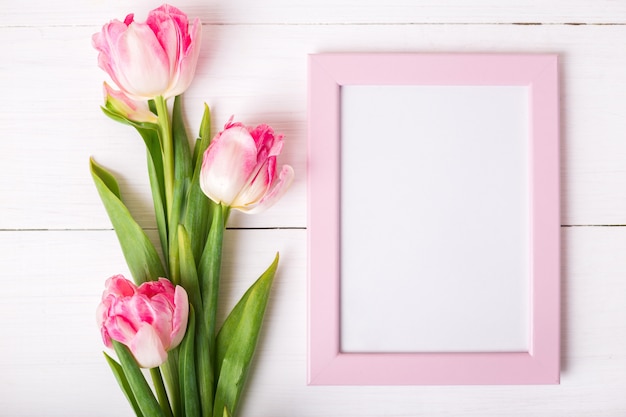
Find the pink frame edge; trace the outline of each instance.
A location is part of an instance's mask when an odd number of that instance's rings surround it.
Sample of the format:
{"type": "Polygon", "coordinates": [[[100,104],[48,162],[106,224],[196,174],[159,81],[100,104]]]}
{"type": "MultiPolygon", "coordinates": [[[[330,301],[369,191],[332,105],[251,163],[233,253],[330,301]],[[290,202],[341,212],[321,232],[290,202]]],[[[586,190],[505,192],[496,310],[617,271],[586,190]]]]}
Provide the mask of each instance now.
{"type": "Polygon", "coordinates": [[[560,380],[560,242],[558,59],[554,54],[379,54],[333,53],[309,55],[309,134],[308,244],[309,250],[308,303],[308,385],[455,385],[480,384],[558,384],[560,380]],[[530,85],[530,129],[531,239],[531,311],[530,348],[528,352],[502,353],[497,352],[461,353],[341,353],[340,348],[339,310],[340,272],[340,220],[339,215],[340,193],[340,89],[342,85],[372,85],[530,85]]]}

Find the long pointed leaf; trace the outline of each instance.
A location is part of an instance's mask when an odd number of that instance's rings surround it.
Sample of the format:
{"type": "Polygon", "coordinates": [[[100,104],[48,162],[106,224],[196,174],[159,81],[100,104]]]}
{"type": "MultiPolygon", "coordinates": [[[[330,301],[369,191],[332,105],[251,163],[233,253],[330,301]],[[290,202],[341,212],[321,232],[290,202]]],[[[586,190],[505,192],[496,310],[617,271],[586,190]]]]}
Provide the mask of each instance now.
{"type": "Polygon", "coordinates": [[[182,108],[181,95],[175,97],[172,114],[172,131],[174,146],[175,170],[175,179],[191,178],[192,174],[192,164],[190,147],[182,113],[182,108]]]}
{"type": "Polygon", "coordinates": [[[106,360],[110,367],[120,387],[130,404],[137,417],[143,417],[143,413],[141,411],[126,377],[122,368],[120,364],[108,355],[103,352],[106,360]]]}
{"type": "Polygon", "coordinates": [[[113,347],[119,359],[122,368],[141,411],[145,417],[165,417],[158,402],[155,397],[149,385],[145,379],[142,372],[128,348],[124,345],[114,340],[112,340],[113,347]]]}
{"type": "Polygon", "coordinates": [[[251,286],[228,316],[217,337],[217,369],[218,381],[215,398],[214,411],[214,416],[221,414],[226,408],[232,415],[236,415],[236,410],[256,347],[268,299],[278,263],[278,253],[274,261],[255,283],[251,286]]]}
{"type": "Polygon", "coordinates": [[[154,247],[143,230],[135,221],[126,207],[120,199],[119,188],[113,176],[91,159],[90,166],[92,176],[103,203],[118,237],[125,258],[134,280],[138,284],[166,276],[160,259],[154,247]]]}
{"type": "Polygon", "coordinates": [[[184,221],[185,227],[189,232],[194,258],[199,261],[204,248],[209,229],[209,225],[211,202],[204,194],[200,188],[199,181],[202,162],[204,152],[209,146],[211,139],[210,135],[211,125],[211,120],[209,107],[205,103],[205,109],[199,133],[200,138],[196,143],[194,150],[193,164],[194,166],[193,175],[187,198],[187,204],[184,221]]]}
{"type": "MultiPolygon", "coordinates": [[[[100,181],[110,194],[116,198],[121,201],[121,194],[119,186],[114,176],[101,166],[97,164],[93,158],[90,158],[90,169],[96,183],[97,188],[100,181]]],[[[101,188],[98,188],[99,193],[101,188]]]]}
{"type": "Polygon", "coordinates": [[[192,304],[189,311],[189,320],[186,334],[181,344],[180,355],[179,359],[180,361],[179,367],[182,395],[184,402],[184,413],[185,417],[202,417],[197,381],[195,361],[195,331],[196,327],[195,310],[192,304]]]}
{"type": "Polygon", "coordinates": [[[213,215],[211,228],[198,266],[198,275],[204,308],[203,315],[203,319],[207,328],[209,348],[209,352],[215,352],[216,319],[218,307],[218,298],[220,281],[221,262],[225,222],[230,208],[220,205],[216,205],[213,210],[213,215]]]}
{"type": "Polygon", "coordinates": [[[180,264],[181,278],[180,286],[181,284],[188,294],[190,302],[197,312],[202,312],[203,306],[195,263],[190,247],[189,236],[184,226],[179,225],[177,233],[180,264]]]}
{"type": "MultiPolygon", "coordinates": [[[[148,157],[148,171],[156,218],[161,246],[166,260],[168,259],[167,235],[164,180],[163,163],[161,148],[161,144],[158,132],[158,125],[154,123],[133,121],[103,106],[102,111],[110,118],[121,123],[134,127],[143,139],[146,146],[148,157]]],[[[152,111],[155,112],[154,103],[152,100],[152,111]]]]}
{"type": "Polygon", "coordinates": [[[123,115],[104,106],[100,106],[104,114],[115,121],[140,129],[153,129],[157,127],[156,123],[144,122],[138,122],[127,118],[123,115]]]}
{"type": "Polygon", "coordinates": [[[202,417],[211,417],[213,406],[213,396],[214,378],[213,369],[211,365],[211,353],[210,348],[212,344],[208,342],[209,338],[206,326],[202,317],[203,305],[194,258],[192,253],[188,235],[184,227],[181,224],[178,229],[178,245],[180,256],[180,264],[181,284],[186,290],[189,295],[190,302],[195,311],[200,313],[196,321],[195,328],[189,327],[195,331],[197,336],[195,349],[196,355],[195,364],[196,362],[198,389],[202,407],[202,417]]]}
{"type": "Polygon", "coordinates": [[[156,220],[162,249],[165,261],[168,259],[168,231],[166,215],[165,190],[163,164],[160,139],[157,128],[143,129],[145,128],[135,127],[143,138],[147,151],[147,163],[156,220]]]}
{"type": "Polygon", "coordinates": [[[162,178],[162,161],[161,162],[161,167],[157,169],[150,154],[148,154],[148,172],[149,176],[157,226],[162,251],[164,260],[168,260],[169,255],[168,238],[168,227],[166,219],[166,213],[165,200],[162,178]],[[159,180],[159,175],[161,179],[159,180]]]}
{"type": "Polygon", "coordinates": [[[170,233],[169,236],[169,271],[172,282],[176,285],[180,285],[180,254],[178,244],[178,233],[177,231],[182,210],[184,208],[182,203],[188,186],[188,180],[184,179],[180,180],[178,178],[175,182],[174,193],[174,203],[172,206],[172,212],[170,213],[169,226],[170,233]]]}
{"type": "Polygon", "coordinates": [[[204,112],[199,131],[199,137],[202,142],[206,142],[206,145],[199,150],[202,152],[207,148],[210,143],[212,138],[211,136],[212,122],[210,109],[208,105],[204,102],[204,112]]]}
{"type": "Polygon", "coordinates": [[[169,229],[169,270],[172,280],[175,284],[179,284],[180,280],[178,244],[177,229],[179,224],[183,222],[187,192],[192,175],[191,166],[191,158],[189,144],[182,113],[181,96],[176,96],[174,102],[171,127],[172,139],[173,185],[174,185],[168,221],[169,229]]]}

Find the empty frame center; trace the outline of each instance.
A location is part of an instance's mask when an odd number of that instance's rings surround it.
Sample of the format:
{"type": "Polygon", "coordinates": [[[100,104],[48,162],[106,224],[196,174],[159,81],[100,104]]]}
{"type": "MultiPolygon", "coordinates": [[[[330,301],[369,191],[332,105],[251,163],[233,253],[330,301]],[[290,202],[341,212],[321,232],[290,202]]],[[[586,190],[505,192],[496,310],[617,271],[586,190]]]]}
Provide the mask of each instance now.
{"type": "Polygon", "coordinates": [[[530,346],[529,211],[529,88],[525,86],[419,86],[343,85],[341,89],[341,194],[340,349],[344,352],[527,352],[530,346]]]}

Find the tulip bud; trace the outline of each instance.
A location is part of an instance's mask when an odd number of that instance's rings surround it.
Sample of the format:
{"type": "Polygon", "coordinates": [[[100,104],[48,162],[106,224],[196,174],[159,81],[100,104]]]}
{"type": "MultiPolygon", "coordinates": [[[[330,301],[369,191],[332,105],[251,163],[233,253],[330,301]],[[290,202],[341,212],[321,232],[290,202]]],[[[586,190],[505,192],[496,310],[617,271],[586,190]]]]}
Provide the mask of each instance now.
{"type": "Polygon", "coordinates": [[[160,277],[158,281],[145,282],[138,287],[120,274],[108,279],[102,296],[102,300],[97,310],[97,320],[106,346],[112,347],[111,338],[127,346],[140,366],[146,368],[156,367],[167,361],[167,352],[177,346],[182,340],[186,330],[189,311],[188,295],[182,287],[173,285],[169,280],[160,277]]]}
{"type": "Polygon", "coordinates": [[[204,193],[214,202],[248,213],[259,212],[269,207],[279,199],[293,180],[294,174],[292,167],[285,164],[278,175],[276,171],[277,157],[283,148],[282,135],[274,135],[273,129],[266,125],[260,125],[255,128],[249,128],[240,123],[233,123],[231,118],[223,130],[213,140],[204,155],[200,176],[200,185],[204,193]]]}
{"type": "Polygon", "coordinates": [[[158,119],[156,115],[150,111],[149,106],[147,101],[136,101],[131,99],[122,92],[114,90],[105,81],[104,86],[105,108],[112,113],[125,119],[136,122],[142,122],[157,123],[158,119]]]}
{"type": "Polygon", "coordinates": [[[128,15],[124,21],[114,20],[103,26],[102,31],[92,36],[93,46],[99,51],[98,62],[100,67],[107,72],[114,82],[126,95],[135,100],[149,100],[159,96],[167,98],[182,94],[188,87],[194,75],[200,48],[201,26],[197,18],[190,29],[186,14],[174,7],[164,5],[148,13],[146,23],[135,22],[132,14],[128,15]]]}

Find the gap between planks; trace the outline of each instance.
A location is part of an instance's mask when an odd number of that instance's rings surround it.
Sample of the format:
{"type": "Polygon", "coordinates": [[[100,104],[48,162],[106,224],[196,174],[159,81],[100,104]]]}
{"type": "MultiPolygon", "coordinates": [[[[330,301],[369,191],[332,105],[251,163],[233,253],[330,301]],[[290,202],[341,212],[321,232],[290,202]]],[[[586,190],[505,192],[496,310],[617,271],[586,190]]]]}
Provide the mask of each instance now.
{"type": "MultiPolygon", "coordinates": [[[[512,21],[510,22],[264,22],[260,23],[248,22],[203,22],[201,26],[421,26],[440,26],[444,25],[449,26],[505,26],[510,25],[535,26],[626,26],[626,22],[516,22],[512,21]]],[[[85,28],[94,27],[94,25],[88,24],[58,24],[56,25],[8,25],[0,26],[0,29],[39,28],[85,28]]]]}

